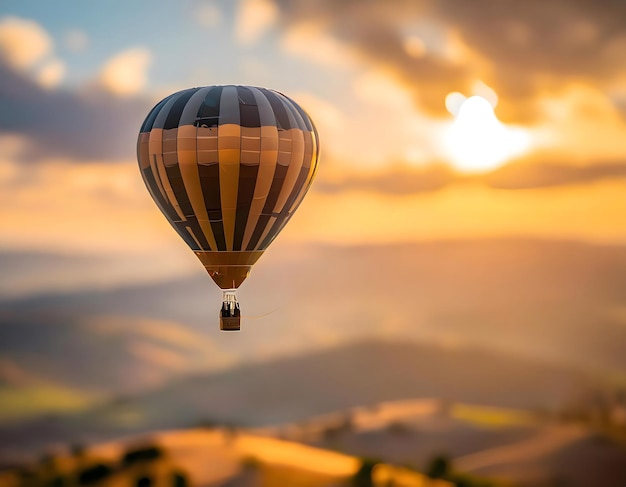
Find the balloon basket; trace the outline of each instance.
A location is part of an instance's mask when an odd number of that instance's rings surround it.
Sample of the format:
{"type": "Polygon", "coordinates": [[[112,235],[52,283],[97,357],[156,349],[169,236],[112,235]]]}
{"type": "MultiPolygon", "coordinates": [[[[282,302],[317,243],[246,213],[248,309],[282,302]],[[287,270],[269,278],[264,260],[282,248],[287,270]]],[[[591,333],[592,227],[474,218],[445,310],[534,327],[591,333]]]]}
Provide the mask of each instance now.
{"type": "Polygon", "coordinates": [[[234,289],[230,290],[225,290],[223,293],[223,300],[222,307],[220,311],[220,331],[240,331],[240,321],[241,313],[234,289]]]}

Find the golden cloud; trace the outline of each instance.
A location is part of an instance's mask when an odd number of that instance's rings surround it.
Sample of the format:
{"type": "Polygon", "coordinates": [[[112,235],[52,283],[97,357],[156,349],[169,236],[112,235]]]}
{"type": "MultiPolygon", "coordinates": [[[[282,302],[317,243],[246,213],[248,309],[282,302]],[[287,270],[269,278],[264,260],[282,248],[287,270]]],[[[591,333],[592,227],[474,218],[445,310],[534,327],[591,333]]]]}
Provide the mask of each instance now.
{"type": "Polygon", "coordinates": [[[119,252],[123,254],[159,252],[159,248],[170,248],[178,238],[154,205],[144,187],[135,162],[115,163],[104,161],[80,165],[57,159],[45,159],[36,164],[23,164],[11,157],[0,157],[0,216],[4,229],[0,238],[0,246],[25,249],[43,248],[84,252],[119,252]]]}
{"type": "Polygon", "coordinates": [[[139,94],[143,91],[147,83],[147,71],[150,66],[152,58],[152,54],[148,49],[140,47],[128,49],[117,54],[107,61],[102,68],[100,73],[99,80],[102,85],[108,90],[116,95],[127,96],[139,94]]]}
{"type": "Polygon", "coordinates": [[[427,240],[523,236],[559,239],[570,239],[608,243],[621,243],[626,241],[626,228],[623,223],[626,212],[626,181],[606,179],[588,185],[535,188],[516,191],[493,189],[478,181],[444,187],[438,191],[404,194],[385,194],[365,189],[348,190],[334,194],[323,194],[315,191],[309,195],[281,235],[281,240],[287,242],[317,242],[352,245],[360,245],[427,240]]]}
{"type": "Polygon", "coordinates": [[[12,66],[20,70],[27,70],[33,67],[40,61],[53,52],[53,41],[47,32],[36,21],[9,16],[0,19],[0,51],[7,62],[12,66]]]}
{"type": "Polygon", "coordinates": [[[45,29],[35,21],[8,16],[0,19],[0,57],[10,66],[16,70],[31,76],[44,88],[52,88],[57,86],[64,76],[65,66],[61,60],[53,56],[54,52],[54,45],[52,39],[45,29]]]}
{"type": "Polygon", "coordinates": [[[287,26],[280,42],[281,49],[288,54],[308,59],[322,66],[337,69],[345,69],[355,64],[355,52],[350,45],[342,42],[328,33],[324,24],[320,22],[310,21],[305,21],[287,26]]]}
{"type": "Polygon", "coordinates": [[[235,34],[238,41],[244,45],[250,45],[254,43],[278,21],[279,11],[273,0],[240,0],[237,11],[235,23],[235,34]]]}
{"type": "Polygon", "coordinates": [[[36,78],[40,85],[45,88],[50,89],[59,85],[65,73],[65,64],[56,58],[45,63],[37,73],[36,78]]]}

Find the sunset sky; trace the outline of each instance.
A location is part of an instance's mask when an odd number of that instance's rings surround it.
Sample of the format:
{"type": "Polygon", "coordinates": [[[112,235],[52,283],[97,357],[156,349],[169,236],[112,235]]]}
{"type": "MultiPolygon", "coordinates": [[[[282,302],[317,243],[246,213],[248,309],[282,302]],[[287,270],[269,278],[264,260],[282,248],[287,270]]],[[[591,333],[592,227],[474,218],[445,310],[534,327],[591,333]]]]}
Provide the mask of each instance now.
{"type": "Polygon", "coordinates": [[[626,3],[558,0],[553,2],[475,1],[280,1],[272,0],[152,2],[109,2],[105,5],[73,1],[59,3],[8,1],[0,7],[0,195],[1,247],[15,249],[172,255],[186,250],[151,202],[136,169],[135,140],[141,122],[151,106],[169,93],[192,86],[233,83],[271,87],[299,101],[318,125],[323,150],[318,178],[306,201],[275,245],[292,242],[359,243],[523,235],[617,243],[626,241],[626,61],[626,3]]]}

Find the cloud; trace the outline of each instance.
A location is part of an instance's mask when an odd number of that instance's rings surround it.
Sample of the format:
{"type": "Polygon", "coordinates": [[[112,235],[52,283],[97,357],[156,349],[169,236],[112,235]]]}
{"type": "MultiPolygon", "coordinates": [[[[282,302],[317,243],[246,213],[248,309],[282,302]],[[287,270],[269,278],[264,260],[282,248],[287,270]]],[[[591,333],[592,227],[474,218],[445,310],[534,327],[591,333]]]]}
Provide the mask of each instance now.
{"type": "MultiPolygon", "coordinates": [[[[134,159],[137,132],[148,110],[155,104],[153,100],[137,96],[119,97],[97,86],[88,87],[74,93],[61,88],[54,90],[46,89],[0,60],[0,131],[27,139],[28,143],[22,154],[23,160],[62,157],[75,161],[134,159]]],[[[51,82],[58,78],[60,67],[53,64],[44,78],[51,82]]]]}
{"type": "Polygon", "coordinates": [[[309,92],[295,92],[290,94],[290,97],[296,101],[310,116],[314,122],[321,141],[323,141],[322,151],[329,147],[335,153],[349,152],[346,146],[347,137],[348,117],[336,105],[328,100],[315,95],[309,92]]]}
{"type": "Polygon", "coordinates": [[[114,94],[122,96],[136,95],[141,93],[145,89],[147,82],[147,71],[151,64],[152,54],[147,48],[131,48],[115,55],[105,63],[100,73],[99,80],[102,86],[114,94]]]}
{"type": "Polygon", "coordinates": [[[280,46],[283,51],[291,55],[304,57],[322,66],[334,68],[345,68],[354,63],[354,54],[349,45],[342,42],[326,32],[325,26],[319,22],[310,22],[305,21],[292,25],[288,26],[281,39],[280,46]]]}
{"type": "Polygon", "coordinates": [[[137,96],[145,84],[146,69],[149,65],[150,53],[140,48],[122,52],[107,62],[101,73],[100,83],[73,92],[59,87],[65,73],[65,63],[54,55],[54,46],[50,35],[35,21],[4,16],[0,21],[0,129],[5,135],[12,134],[27,142],[21,153],[22,161],[48,158],[63,157],[79,161],[99,159],[134,159],[136,134],[144,117],[154,102],[137,96]],[[120,99],[116,94],[124,94],[126,99],[120,99]]]}
{"type": "MultiPolygon", "coordinates": [[[[25,164],[9,160],[0,160],[0,167],[11,167],[0,186],[0,219],[3,223],[3,230],[0,236],[0,246],[24,250],[45,248],[49,250],[83,251],[88,250],[95,253],[115,253],[131,256],[138,253],[144,256],[135,263],[140,267],[149,266],[152,258],[161,250],[171,248],[182,242],[157,209],[146,191],[135,162],[113,164],[109,161],[79,164],[43,158],[38,164],[25,164]]],[[[122,268],[110,268],[102,274],[105,285],[107,278],[121,277],[129,274],[122,268]]],[[[72,278],[59,280],[61,285],[71,284],[72,278]]],[[[189,255],[189,261],[193,261],[193,255],[189,255]]],[[[81,279],[80,273],[74,278],[81,279]]]]}
{"type": "Polygon", "coordinates": [[[364,191],[372,193],[395,195],[406,195],[435,192],[453,185],[469,184],[474,185],[478,184],[495,189],[517,190],[588,184],[606,180],[618,181],[626,178],[626,161],[589,161],[583,165],[574,165],[568,161],[559,160],[557,155],[532,154],[527,158],[514,161],[490,172],[481,174],[459,174],[445,164],[432,164],[421,166],[414,166],[406,164],[400,164],[375,172],[368,173],[352,170],[337,170],[327,176],[322,175],[315,183],[315,191],[332,194],[356,191],[364,191]]]}
{"type": "Polygon", "coordinates": [[[540,163],[536,162],[530,163],[521,161],[508,164],[485,176],[484,181],[491,187],[501,189],[522,189],[581,184],[586,184],[606,179],[626,179],[626,162],[597,162],[581,166],[572,165],[571,162],[550,162],[540,163]]]}
{"type": "Polygon", "coordinates": [[[563,185],[555,187],[508,190],[493,189],[480,181],[471,181],[445,186],[437,191],[386,193],[365,188],[356,188],[331,194],[317,191],[316,186],[280,236],[282,242],[323,242],[342,245],[368,245],[374,243],[404,242],[436,239],[479,238],[509,236],[527,236],[588,241],[622,243],[626,240],[626,229],[623,224],[626,201],[623,195],[626,190],[626,180],[606,179],[582,186],[563,185]]]}
{"type": "Polygon", "coordinates": [[[258,40],[278,21],[279,11],[273,0],[240,0],[236,14],[235,25],[235,35],[237,40],[243,45],[249,45],[253,44],[258,40]]]}
{"type": "Polygon", "coordinates": [[[444,164],[432,164],[421,167],[398,166],[382,171],[365,175],[361,172],[351,172],[345,171],[343,175],[335,175],[331,178],[322,179],[316,182],[315,190],[324,193],[332,193],[356,191],[363,191],[386,194],[403,195],[437,191],[451,184],[467,179],[457,174],[444,164]]]}
{"type": "Polygon", "coordinates": [[[278,0],[287,30],[308,23],[322,24],[328,34],[350,47],[365,61],[389,72],[411,90],[414,101],[418,107],[436,115],[445,115],[444,98],[452,90],[468,94],[477,78],[490,85],[500,96],[499,116],[505,121],[526,122],[537,119],[539,114],[535,101],[544,94],[557,91],[564,85],[576,80],[601,86],[624,72],[623,54],[626,43],[626,25],[622,20],[626,14],[626,4],[622,2],[602,2],[602,9],[595,3],[584,0],[557,0],[553,2],[520,2],[513,0],[481,0],[469,3],[464,0],[365,2],[356,0],[334,1],[278,0]]]}
{"type": "Polygon", "coordinates": [[[622,51],[618,46],[623,46],[626,39],[626,25],[622,21],[626,12],[626,5],[622,2],[602,2],[602,8],[598,8],[598,4],[583,0],[558,0],[550,3],[483,0],[473,2],[471,6],[461,0],[446,0],[433,3],[436,14],[449,23],[459,28],[464,41],[485,56],[494,68],[491,74],[492,81],[503,102],[502,117],[519,119],[524,115],[534,115],[524,108],[542,90],[558,89],[565,82],[581,79],[591,83],[603,84],[613,76],[623,72],[622,51]]]}
{"type": "Polygon", "coordinates": [[[24,71],[33,67],[44,58],[52,53],[53,49],[53,41],[46,31],[35,21],[13,17],[5,17],[0,20],[0,52],[7,63],[16,69],[24,71]]]}
{"type": "Polygon", "coordinates": [[[569,153],[572,160],[579,163],[595,159],[626,159],[626,146],[623,142],[626,138],[626,120],[609,95],[599,87],[578,82],[564,85],[558,93],[551,96],[545,95],[538,99],[536,106],[542,121],[535,126],[536,138],[540,147],[560,147],[563,152],[569,153]]]}
{"type": "Polygon", "coordinates": [[[63,78],[65,71],[65,66],[63,62],[57,59],[53,59],[44,64],[37,74],[37,80],[42,87],[50,89],[58,86],[63,78]]]}
{"type": "Polygon", "coordinates": [[[29,76],[45,88],[54,88],[59,84],[63,77],[65,70],[64,63],[54,56],[54,46],[53,41],[49,34],[35,21],[13,17],[5,17],[0,20],[0,59],[13,69],[25,75],[29,76]]]}
{"type": "MultiPolygon", "coordinates": [[[[286,20],[287,32],[291,29],[297,29],[299,25],[322,25],[328,35],[341,45],[355,53],[357,58],[389,73],[404,85],[411,87],[412,101],[431,112],[445,114],[444,98],[448,92],[469,86],[469,55],[451,30],[441,27],[441,35],[426,46],[424,55],[416,56],[414,36],[402,32],[402,26],[411,18],[423,18],[425,11],[422,2],[359,2],[351,0],[342,2],[321,1],[317,2],[291,1],[282,0],[279,4],[286,20]]],[[[308,48],[312,51],[317,48],[314,43],[308,48]]]]}
{"type": "Polygon", "coordinates": [[[371,103],[385,108],[390,107],[397,110],[401,110],[407,107],[411,100],[411,96],[404,86],[398,84],[396,80],[391,77],[385,72],[376,70],[370,70],[356,78],[353,86],[355,95],[365,102],[371,103]]]}

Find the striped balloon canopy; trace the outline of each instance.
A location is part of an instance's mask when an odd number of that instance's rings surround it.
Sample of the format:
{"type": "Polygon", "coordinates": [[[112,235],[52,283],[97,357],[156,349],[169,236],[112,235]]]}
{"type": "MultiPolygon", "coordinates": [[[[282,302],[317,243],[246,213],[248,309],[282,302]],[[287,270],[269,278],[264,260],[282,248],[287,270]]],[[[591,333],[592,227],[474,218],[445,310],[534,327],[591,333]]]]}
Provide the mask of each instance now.
{"type": "Polygon", "coordinates": [[[288,97],[275,91],[258,87],[226,85],[187,89],[168,96],[152,109],[142,125],[138,139],[138,162],[144,181],[151,196],[168,221],[201,261],[214,281],[223,289],[235,289],[245,280],[251,268],[289,220],[302,201],[316,173],[319,151],[318,134],[310,118],[300,106],[288,97]]]}

